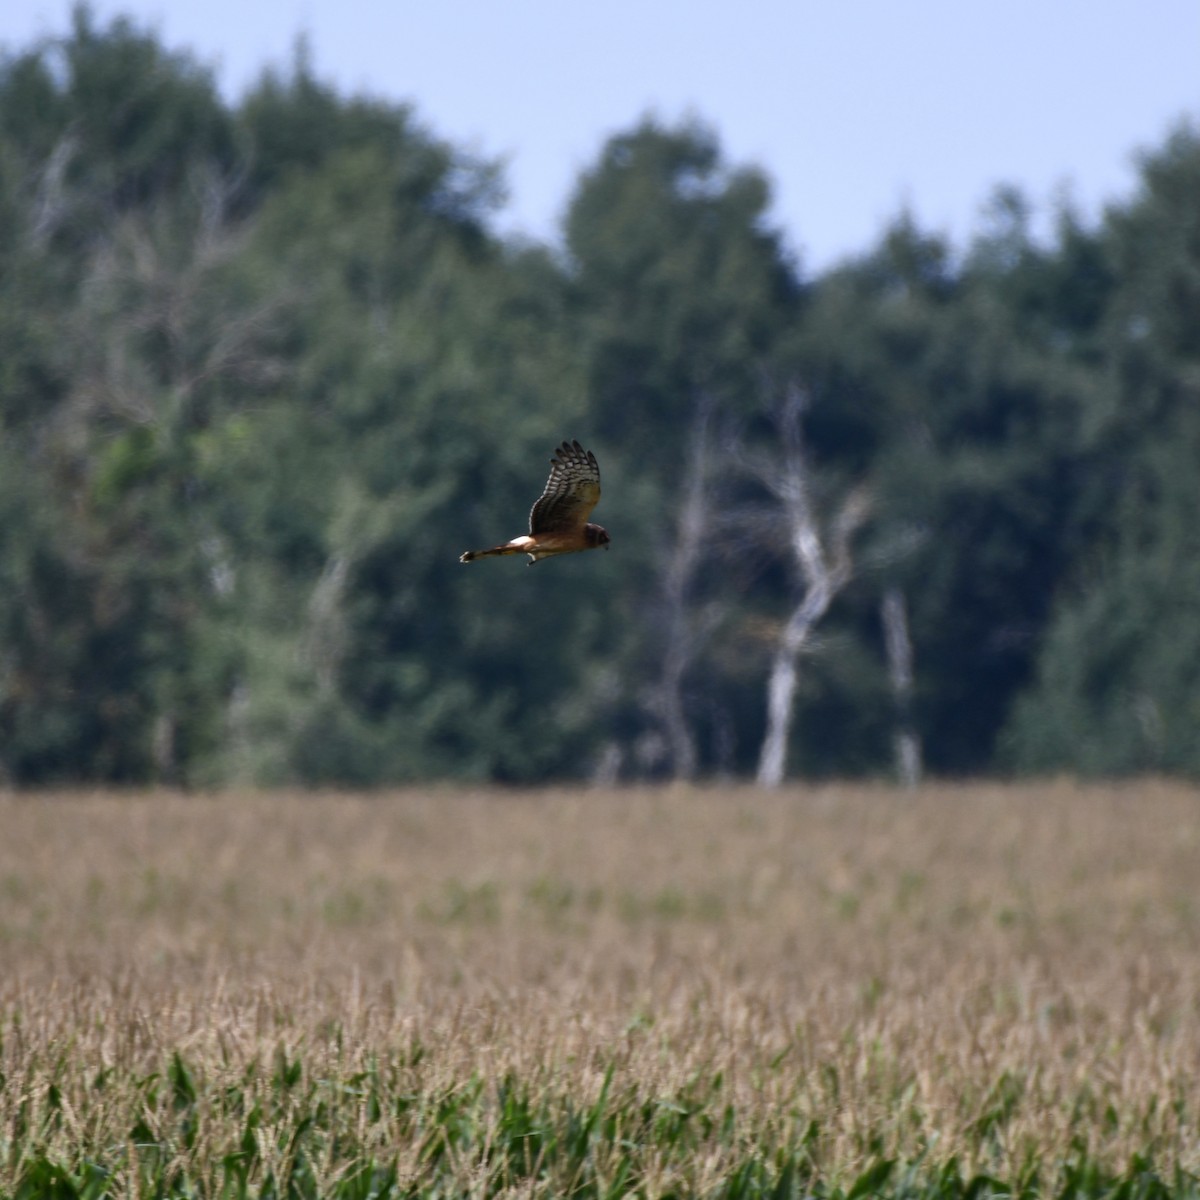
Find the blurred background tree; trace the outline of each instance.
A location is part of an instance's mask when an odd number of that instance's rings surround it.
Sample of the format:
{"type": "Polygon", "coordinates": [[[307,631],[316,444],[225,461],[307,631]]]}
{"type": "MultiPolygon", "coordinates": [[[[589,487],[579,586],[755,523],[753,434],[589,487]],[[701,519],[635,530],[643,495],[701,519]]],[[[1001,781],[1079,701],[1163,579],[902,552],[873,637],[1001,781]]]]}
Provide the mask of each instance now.
{"type": "Polygon", "coordinates": [[[752,775],[768,723],[767,681],[798,605],[796,540],[760,467],[787,459],[777,419],[781,396],[805,396],[797,437],[813,529],[830,534],[850,497],[862,497],[838,589],[795,653],[780,761],[802,775],[1029,771],[1200,771],[1200,624],[1195,523],[1200,424],[1200,138],[1184,126],[1142,161],[1140,193],[1091,226],[1065,208],[1050,239],[1031,234],[1031,203],[1011,187],[996,190],[974,241],[960,253],[901,214],[861,256],[808,279],[768,220],[770,188],[761,170],[729,164],[710,128],[645,120],[611,138],[576,182],[560,250],[498,237],[491,224],[505,187],[499,168],[434,136],[408,106],[339,95],[315,78],[305,50],[231,104],[204,68],[125,19],[102,25],[80,7],[69,35],[0,60],[0,777],[18,786],[57,782],[374,784],[430,778],[518,781],[752,775]],[[553,448],[566,436],[597,450],[613,551],[516,570],[508,563],[462,568],[459,551],[520,533],[553,448]]]}

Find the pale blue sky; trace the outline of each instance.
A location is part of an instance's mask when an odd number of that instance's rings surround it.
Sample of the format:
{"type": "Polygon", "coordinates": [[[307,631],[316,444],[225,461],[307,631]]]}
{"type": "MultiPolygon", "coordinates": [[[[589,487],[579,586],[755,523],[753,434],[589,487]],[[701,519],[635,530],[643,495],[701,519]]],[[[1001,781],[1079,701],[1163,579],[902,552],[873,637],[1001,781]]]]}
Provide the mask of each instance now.
{"type": "MultiPolygon", "coordinates": [[[[714,125],[730,160],[764,167],[776,189],[773,216],[809,272],[865,248],[906,204],[923,226],[965,240],[994,184],[1014,182],[1047,211],[1064,185],[1086,216],[1130,193],[1136,149],[1157,146],[1177,119],[1200,116],[1200,0],[632,0],[391,0],[94,0],[99,18],[128,13],[215,68],[224,92],[236,96],[267,63],[287,63],[298,33],[309,35],[317,74],[341,88],[412,102],[430,129],[457,144],[506,161],[511,199],[497,227],[551,239],[579,170],[594,161],[605,135],[628,127],[649,110],[670,121],[692,112],[714,125]]],[[[2,0],[0,42],[10,50],[67,29],[72,0],[2,0]]]]}

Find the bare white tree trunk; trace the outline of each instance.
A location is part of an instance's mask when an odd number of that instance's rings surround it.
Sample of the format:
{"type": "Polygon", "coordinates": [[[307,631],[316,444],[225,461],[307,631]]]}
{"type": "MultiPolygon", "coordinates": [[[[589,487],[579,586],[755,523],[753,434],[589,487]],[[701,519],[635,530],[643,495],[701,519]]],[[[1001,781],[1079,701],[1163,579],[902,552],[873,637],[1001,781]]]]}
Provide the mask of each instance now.
{"type": "Polygon", "coordinates": [[[761,786],[778,787],[785,775],[787,749],[794,716],[795,696],[798,684],[798,660],[808,641],[812,630],[827,610],[831,597],[827,583],[823,581],[806,593],[782,631],[773,659],[768,685],[766,730],[760,752],[757,780],[761,786]]]}
{"type": "Polygon", "coordinates": [[[336,550],[329,555],[310,596],[308,608],[308,620],[303,647],[303,654],[315,677],[318,694],[329,697],[336,689],[338,672],[344,657],[348,640],[344,604],[352,563],[350,554],[336,550]]]}
{"type": "Polygon", "coordinates": [[[900,587],[892,586],[885,590],[881,603],[881,613],[889,675],[896,715],[896,726],[893,738],[896,771],[901,784],[910,789],[918,786],[922,772],[921,746],[912,720],[912,700],[914,683],[913,650],[908,624],[905,599],[900,587]]]}
{"type": "Polygon", "coordinates": [[[695,610],[692,593],[710,531],[712,510],[710,486],[710,431],[712,403],[702,395],[696,406],[685,477],[682,484],[676,539],[667,558],[662,580],[663,646],[660,676],[649,697],[648,707],[660,720],[674,779],[692,779],[699,765],[696,746],[684,701],[684,683],[688,671],[715,626],[719,615],[714,608],[695,610]]]}
{"type": "Polygon", "coordinates": [[[31,233],[31,240],[37,248],[41,249],[53,235],[70,211],[70,200],[66,183],[67,172],[78,149],[78,138],[70,132],[58,141],[48,157],[38,179],[35,203],[35,212],[31,233]]]}
{"type": "Polygon", "coordinates": [[[778,787],[785,776],[788,745],[794,717],[799,661],[815,627],[825,615],[835,597],[853,577],[850,539],[866,518],[869,505],[865,490],[857,489],[846,496],[824,537],[811,500],[810,482],[811,470],[804,442],[802,420],[807,398],[801,387],[790,387],[777,415],[782,456],[777,460],[752,464],[755,473],[779,503],[799,584],[798,600],[779,637],[773,657],[767,692],[767,721],[756,778],[761,786],[778,787]]]}

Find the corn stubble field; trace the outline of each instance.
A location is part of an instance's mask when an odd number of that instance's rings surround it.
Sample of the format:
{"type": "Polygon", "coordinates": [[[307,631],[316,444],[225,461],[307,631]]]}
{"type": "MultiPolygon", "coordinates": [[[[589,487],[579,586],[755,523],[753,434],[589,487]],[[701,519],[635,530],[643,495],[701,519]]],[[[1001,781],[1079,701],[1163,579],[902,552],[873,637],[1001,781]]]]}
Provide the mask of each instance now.
{"type": "Polygon", "coordinates": [[[768,794],[742,788],[507,793],[423,790],[370,796],[305,794],[0,796],[0,1196],[867,1196],[1197,1196],[1200,1167],[1200,792],[1146,781],[1118,786],[937,786],[916,794],[838,785],[768,794]]]}

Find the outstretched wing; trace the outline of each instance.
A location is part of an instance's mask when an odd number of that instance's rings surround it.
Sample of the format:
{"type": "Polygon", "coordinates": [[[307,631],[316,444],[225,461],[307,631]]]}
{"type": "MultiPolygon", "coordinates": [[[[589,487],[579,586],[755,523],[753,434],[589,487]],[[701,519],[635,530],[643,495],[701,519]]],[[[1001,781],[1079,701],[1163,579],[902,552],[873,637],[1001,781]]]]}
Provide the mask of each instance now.
{"type": "Polygon", "coordinates": [[[585,451],[576,439],[569,443],[565,441],[551,460],[551,471],[542,495],[533,506],[530,515],[530,534],[578,532],[582,530],[600,498],[600,475],[596,458],[591,451],[585,451]]]}

